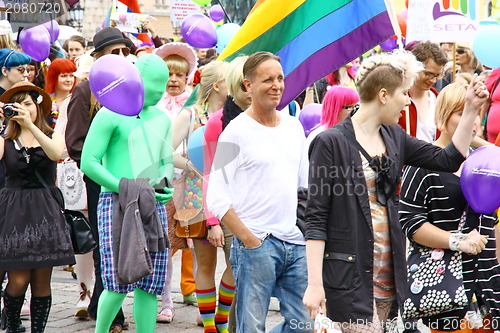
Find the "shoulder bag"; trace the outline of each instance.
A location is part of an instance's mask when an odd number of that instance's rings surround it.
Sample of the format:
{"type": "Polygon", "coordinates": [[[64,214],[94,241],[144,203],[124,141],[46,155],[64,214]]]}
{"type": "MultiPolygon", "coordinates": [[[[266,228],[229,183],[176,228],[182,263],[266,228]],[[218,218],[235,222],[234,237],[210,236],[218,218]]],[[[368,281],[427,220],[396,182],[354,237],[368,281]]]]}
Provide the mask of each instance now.
{"type": "MultiPolygon", "coordinates": [[[[206,220],[203,212],[203,208],[184,208],[184,200],[186,180],[186,171],[183,171],[181,177],[176,181],[174,181],[175,192],[178,192],[180,196],[173,201],[176,203],[176,211],[173,216],[175,224],[175,236],[183,238],[203,238],[209,233],[206,224],[206,220]]],[[[193,132],[196,115],[196,111],[193,107],[190,117],[190,126],[187,139],[183,140],[183,151],[182,156],[187,158],[187,141],[193,132]]]]}
{"type": "MultiPolygon", "coordinates": [[[[407,297],[403,304],[403,319],[415,319],[433,316],[445,312],[465,307],[468,303],[468,299],[466,295],[463,283],[462,260],[461,252],[447,249],[436,249],[420,246],[417,252],[410,246],[410,254],[407,261],[408,279],[407,287],[408,285],[407,297]]],[[[461,231],[465,223],[466,215],[465,209],[460,220],[458,231],[461,231]]]]}

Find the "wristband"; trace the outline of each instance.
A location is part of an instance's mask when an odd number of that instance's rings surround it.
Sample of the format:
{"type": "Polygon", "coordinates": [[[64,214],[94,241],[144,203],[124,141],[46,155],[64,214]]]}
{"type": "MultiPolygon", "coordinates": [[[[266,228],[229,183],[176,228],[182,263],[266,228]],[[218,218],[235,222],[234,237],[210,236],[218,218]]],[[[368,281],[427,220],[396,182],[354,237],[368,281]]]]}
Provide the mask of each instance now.
{"type": "Polygon", "coordinates": [[[455,251],[460,251],[459,248],[459,243],[465,239],[465,235],[459,232],[455,232],[450,235],[449,242],[449,246],[450,250],[455,251]]]}

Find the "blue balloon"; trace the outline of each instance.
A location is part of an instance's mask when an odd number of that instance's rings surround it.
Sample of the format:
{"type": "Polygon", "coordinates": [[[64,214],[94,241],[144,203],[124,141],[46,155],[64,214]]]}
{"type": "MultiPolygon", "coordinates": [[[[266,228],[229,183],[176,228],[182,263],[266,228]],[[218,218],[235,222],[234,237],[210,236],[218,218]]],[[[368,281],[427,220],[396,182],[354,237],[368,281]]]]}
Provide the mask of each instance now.
{"type": "Polygon", "coordinates": [[[492,68],[500,68],[500,43],[497,42],[500,38],[500,25],[494,24],[487,25],[481,25],[479,30],[476,35],[473,42],[473,50],[475,55],[480,62],[486,66],[492,68]]]}
{"type": "Polygon", "coordinates": [[[241,28],[238,24],[232,23],[226,23],[218,28],[217,31],[217,39],[216,50],[220,55],[225,48],[229,42],[233,37],[239,30],[241,28]]]}
{"type": "Polygon", "coordinates": [[[188,141],[188,154],[189,158],[198,171],[203,174],[204,168],[204,157],[203,146],[204,138],[205,126],[203,126],[193,131],[188,141]]]}

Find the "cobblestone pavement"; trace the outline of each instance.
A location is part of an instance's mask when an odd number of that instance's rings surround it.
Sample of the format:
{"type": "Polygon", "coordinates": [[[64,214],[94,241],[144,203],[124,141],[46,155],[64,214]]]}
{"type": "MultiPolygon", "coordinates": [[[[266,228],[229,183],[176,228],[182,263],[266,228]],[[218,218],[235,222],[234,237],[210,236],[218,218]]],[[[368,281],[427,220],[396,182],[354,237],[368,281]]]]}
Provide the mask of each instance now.
{"type": "MultiPolygon", "coordinates": [[[[73,279],[70,273],[63,270],[62,267],[55,267],[53,274],[52,285],[53,303],[46,330],[47,333],[94,333],[95,322],[91,320],[79,320],[74,317],[75,305],[78,299],[79,294],[76,280],[73,279]]],[[[182,303],[183,299],[179,286],[180,276],[180,252],[174,256],[173,268],[174,266],[172,292],[176,313],[173,322],[169,324],[157,324],[154,332],[166,332],[175,333],[179,332],[194,333],[203,333],[203,328],[196,325],[197,307],[193,306],[189,306],[182,303]]],[[[283,318],[279,312],[279,305],[277,300],[273,298],[270,305],[270,310],[267,317],[266,324],[267,332],[281,322],[283,318]]],[[[127,321],[130,325],[129,329],[123,332],[136,332],[132,312],[133,297],[131,292],[126,298],[124,302],[124,311],[127,321]]],[[[220,278],[224,269],[224,256],[222,250],[219,249],[218,256],[218,262],[223,263],[217,267],[216,278],[216,282],[220,281],[220,278]]],[[[429,333],[428,329],[420,324],[419,327],[422,333],[429,333]]],[[[27,319],[22,321],[29,331],[30,321],[27,319]]],[[[399,332],[402,332],[402,324],[399,320],[399,332]]],[[[158,303],[161,308],[161,298],[158,303]]],[[[0,330],[0,333],[5,332],[0,330]]]]}
{"type": "MultiPolygon", "coordinates": [[[[63,271],[62,267],[55,267],[53,274],[52,285],[53,303],[46,330],[47,333],[90,333],[94,332],[95,322],[91,320],[79,320],[74,317],[75,305],[79,296],[77,284],[69,272],[63,271]]],[[[168,332],[175,333],[179,332],[198,333],[203,333],[203,328],[196,325],[197,307],[182,304],[182,296],[179,285],[180,277],[180,253],[174,256],[173,268],[174,267],[172,292],[176,314],[172,323],[168,324],[157,324],[155,332],[168,332]]],[[[282,321],[282,317],[278,311],[278,301],[272,300],[266,326],[269,330],[282,321]]],[[[135,328],[132,311],[133,297],[133,292],[127,296],[124,302],[124,312],[126,317],[126,321],[130,323],[130,328],[124,332],[135,332],[135,328]]],[[[224,268],[224,258],[222,250],[219,250],[218,261],[223,264],[217,268],[217,281],[219,281],[224,268]]],[[[29,330],[30,322],[27,318],[23,323],[29,330]]],[[[161,299],[159,298],[159,307],[161,307],[161,299]]],[[[1,333],[5,332],[0,330],[1,333]]]]}

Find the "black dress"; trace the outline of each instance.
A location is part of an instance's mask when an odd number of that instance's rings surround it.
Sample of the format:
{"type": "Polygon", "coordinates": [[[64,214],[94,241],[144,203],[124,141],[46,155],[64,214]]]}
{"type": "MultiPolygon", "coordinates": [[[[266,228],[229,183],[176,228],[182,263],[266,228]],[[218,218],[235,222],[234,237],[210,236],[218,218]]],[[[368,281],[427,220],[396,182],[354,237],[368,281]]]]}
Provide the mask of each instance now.
{"type": "Polygon", "coordinates": [[[6,170],[6,186],[0,192],[0,271],[9,270],[31,269],[71,264],[75,263],[74,254],[68,228],[61,210],[63,200],[59,189],[55,186],[56,170],[57,163],[49,159],[41,147],[28,148],[27,152],[30,157],[28,162],[20,150],[16,149],[13,141],[6,139],[3,159],[6,170]],[[34,172],[35,168],[48,185],[49,189],[44,188],[34,172]]]}

